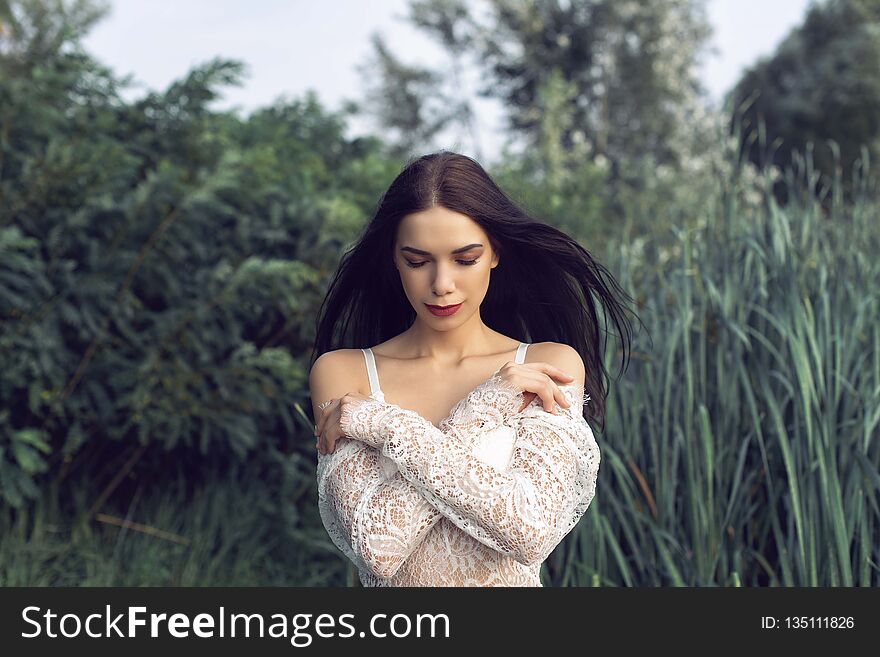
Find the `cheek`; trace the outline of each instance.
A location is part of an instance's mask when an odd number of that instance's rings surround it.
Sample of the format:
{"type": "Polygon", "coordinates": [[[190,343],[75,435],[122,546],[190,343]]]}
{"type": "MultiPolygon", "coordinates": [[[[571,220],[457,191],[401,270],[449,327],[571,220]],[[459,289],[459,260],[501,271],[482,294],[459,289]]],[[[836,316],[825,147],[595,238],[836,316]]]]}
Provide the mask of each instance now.
{"type": "MultiPolygon", "coordinates": [[[[407,269],[406,270],[402,269],[400,273],[400,281],[405,291],[409,294],[410,292],[419,293],[420,289],[426,285],[427,279],[418,275],[417,270],[407,269]]],[[[406,267],[404,264],[402,268],[406,267]]]]}
{"type": "Polygon", "coordinates": [[[408,286],[416,285],[420,278],[417,272],[417,270],[411,269],[403,265],[400,271],[400,278],[403,283],[408,286]]]}

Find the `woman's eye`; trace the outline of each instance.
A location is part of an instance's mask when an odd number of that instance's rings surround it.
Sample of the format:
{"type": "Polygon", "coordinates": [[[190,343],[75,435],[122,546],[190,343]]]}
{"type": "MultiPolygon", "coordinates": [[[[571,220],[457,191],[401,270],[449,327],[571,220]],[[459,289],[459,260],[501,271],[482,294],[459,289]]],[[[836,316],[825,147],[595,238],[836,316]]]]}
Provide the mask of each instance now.
{"type": "MultiPolygon", "coordinates": [[[[467,266],[471,266],[475,265],[478,261],[478,259],[474,259],[472,260],[457,260],[457,262],[463,265],[467,266]]],[[[425,264],[424,260],[423,262],[414,263],[405,259],[407,266],[414,268],[419,268],[425,264]]]]}

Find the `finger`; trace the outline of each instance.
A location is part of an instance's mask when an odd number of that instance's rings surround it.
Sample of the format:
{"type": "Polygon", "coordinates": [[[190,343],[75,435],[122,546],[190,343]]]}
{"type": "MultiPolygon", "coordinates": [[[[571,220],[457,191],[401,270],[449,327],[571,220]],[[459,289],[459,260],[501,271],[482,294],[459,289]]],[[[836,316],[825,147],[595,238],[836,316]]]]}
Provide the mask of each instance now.
{"type": "Polygon", "coordinates": [[[544,374],[553,378],[568,381],[574,380],[573,376],[565,372],[559,368],[549,363],[543,362],[536,362],[523,364],[524,367],[530,367],[540,374],[544,374]]]}
{"type": "Polygon", "coordinates": [[[552,384],[548,382],[546,386],[542,389],[541,396],[545,411],[552,413],[557,414],[555,403],[555,393],[552,384]]]}
{"type": "Polygon", "coordinates": [[[331,400],[331,403],[329,404],[322,410],[319,418],[317,424],[318,434],[323,433],[324,427],[326,425],[327,419],[331,413],[334,406],[334,400],[331,400]]]}
{"type": "Polygon", "coordinates": [[[523,396],[524,400],[523,404],[519,410],[520,411],[524,410],[525,408],[529,406],[536,396],[536,394],[532,392],[525,392],[523,396]]]}
{"type": "Polygon", "coordinates": [[[318,437],[319,442],[321,450],[325,454],[329,453],[328,450],[328,442],[329,426],[326,431],[322,430],[318,437]]]}
{"type": "Polygon", "coordinates": [[[549,399],[551,408],[555,411],[557,402],[561,408],[568,408],[570,404],[558,385],[551,379],[549,377],[545,379],[545,383],[549,388],[546,396],[542,395],[542,399],[549,399]]]}
{"type": "Polygon", "coordinates": [[[558,413],[556,403],[559,408],[570,408],[570,403],[561,390],[556,384],[551,384],[551,400],[550,404],[554,413],[558,413]]]}
{"type": "Polygon", "coordinates": [[[527,393],[540,398],[542,407],[544,411],[551,413],[555,412],[555,399],[552,380],[543,374],[539,374],[541,380],[528,385],[528,389],[534,392],[527,393]]]}
{"type": "Polygon", "coordinates": [[[319,415],[316,419],[316,431],[319,435],[323,431],[323,427],[329,414],[330,410],[333,406],[334,400],[331,399],[329,404],[319,411],[319,415]]]}
{"type": "Polygon", "coordinates": [[[555,398],[557,402],[562,408],[567,408],[571,406],[568,400],[565,396],[563,392],[557,387],[555,391],[555,398]]]}
{"type": "Polygon", "coordinates": [[[558,368],[552,365],[547,363],[543,363],[544,367],[544,372],[550,376],[558,379],[572,381],[574,377],[565,372],[558,368]]]}

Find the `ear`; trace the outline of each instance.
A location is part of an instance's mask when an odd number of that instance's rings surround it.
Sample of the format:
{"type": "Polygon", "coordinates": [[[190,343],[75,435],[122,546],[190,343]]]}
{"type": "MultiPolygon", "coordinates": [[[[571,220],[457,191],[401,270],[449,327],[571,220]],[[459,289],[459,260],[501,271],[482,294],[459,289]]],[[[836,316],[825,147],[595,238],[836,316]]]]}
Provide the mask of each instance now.
{"type": "Polygon", "coordinates": [[[500,258],[500,257],[497,251],[493,251],[492,263],[489,268],[494,268],[499,264],[500,258]]]}

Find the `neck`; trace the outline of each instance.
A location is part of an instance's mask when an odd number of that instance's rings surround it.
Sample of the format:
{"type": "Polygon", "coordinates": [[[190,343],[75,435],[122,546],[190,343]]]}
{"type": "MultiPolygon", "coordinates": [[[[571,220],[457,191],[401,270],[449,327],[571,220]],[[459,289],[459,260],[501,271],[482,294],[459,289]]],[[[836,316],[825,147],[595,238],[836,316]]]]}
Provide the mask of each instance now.
{"type": "Polygon", "coordinates": [[[441,366],[457,365],[467,358],[492,352],[497,342],[494,332],[483,323],[478,311],[462,325],[446,330],[439,330],[417,317],[412,325],[404,333],[404,349],[411,358],[421,358],[430,360],[441,366]]]}

